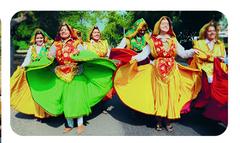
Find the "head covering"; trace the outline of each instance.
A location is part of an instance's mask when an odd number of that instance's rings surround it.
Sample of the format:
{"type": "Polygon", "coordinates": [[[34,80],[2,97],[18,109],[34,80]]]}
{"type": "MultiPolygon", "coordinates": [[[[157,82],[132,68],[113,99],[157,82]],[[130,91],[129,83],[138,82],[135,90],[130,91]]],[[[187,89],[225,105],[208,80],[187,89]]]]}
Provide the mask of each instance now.
{"type": "Polygon", "coordinates": [[[199,34],[199,39],[202,40],[207,38],[206,35],[206,33],[209,27],[211,26],[215,27],[216,33],[216,40],[220,39],[219,38],[219,31],[217,23],[212,20],[206,24],[200,29],[199,34]]]}
{"type": "Polygon", "coordinates": [[[63,22],[59,27],[57,35],[55,38],[55,41],[61,41],[62,39],[60,35],[60,31],[63,26],[66,26],[70,32],[70,37],[74,40],[78,39],[78,36],[75,28],[74,30],[70,25],[65,22],[63,22]]]}
{"type": "Polygon", "coordinates": [[[136,36],[139,30],[140,31],[145,25],[146,29],[146,33],[144,34],[149,33],[150,33],[149,28],[148,30],[148,26],[146,22],[143,18],[139,19],[131,26],[131,27],[127,32],[125,36],[126,38],[130,39],[136,36]]]}
{"type": "Polygon", "coordinates": [[[146,22],[143,18],[139,19],[131,26],[131,27],[127,32],[125,36],[126,38],[126,43],[127,47],[125,48],[130,49],[132,49],[131,41],[145,25],[146,29],[146,31],[144,35],[143,34],[142,38],[145,38],[141,40],[145,40],[148,45],[149,43],[150,47],[153,47],[153,43],[151,39],[150,33],[150,29],[149,31],[148,26],[146,22]]]}
{"type": "Polygon", "coordinates": [[[37,34],[42,34],[44,38],[44,43],[52,44],[51,43],[53,42],[52,38],[48,36],[48,34],[41,29],[40,28],[36,28],[38,29],[35,29],[31,37],[30,41],[30,45],[34,45],[36,41],[35,42],[35,38],[37,34]]]}
{"type": "Polygon", "coordinates": [[[176,37],[175,32],[174,34],[172,23],[170,18],[166,16],[162,16],[156,23],[154,27],[153,34],[155,36],[159,35],[160,33],[160,25],[163,19],[164,21],[164,19],[168,20],[169,24],[169,31],[166,33],[173,37],[176,37]]]}
{"type": "Polygon", "coordinates": [[[82,44],[83,44],[82,36],[82,32],[78,31],[80,30],[74,29],[72,30],[76,33],[73,35],[77,35],[78,39],[81,45],[82,44]]]}
{"type": "Polygon", "coordinates": [[[94,30],[97,29],[99,30],[100,34],[100,39],[98,40],[101,40],[101,34],[100,30],[98,26],[94,26],[90,29],[89,34],[87,40],[87,42],[90,42],[91,38],[92,40],[91,36],[94,30]]]}
{"type": "Polygon", "coordinates": [[[78,35],[78,38],[82,37],[82,32],[78,31],[80,30],[74,29],[74,32],[75,30],[77,37],[78,35]]]}

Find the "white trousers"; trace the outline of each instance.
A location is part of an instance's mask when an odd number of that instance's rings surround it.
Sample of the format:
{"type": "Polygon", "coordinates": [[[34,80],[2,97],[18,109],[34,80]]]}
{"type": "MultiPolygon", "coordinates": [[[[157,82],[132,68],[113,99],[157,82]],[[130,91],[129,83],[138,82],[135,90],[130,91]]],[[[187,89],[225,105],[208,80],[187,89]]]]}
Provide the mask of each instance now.
{"type": "MultiPolygon", "coordinates": [[[[67,123],[69,127],[73,128],[74,126],[74,122],[72,118],[67,118],[66,121],[67,119],[67,123]]],[[[78,119],[77,117],[77,125],[79,126],[83,124],[83,117],[79,117],[78,119]]]]}

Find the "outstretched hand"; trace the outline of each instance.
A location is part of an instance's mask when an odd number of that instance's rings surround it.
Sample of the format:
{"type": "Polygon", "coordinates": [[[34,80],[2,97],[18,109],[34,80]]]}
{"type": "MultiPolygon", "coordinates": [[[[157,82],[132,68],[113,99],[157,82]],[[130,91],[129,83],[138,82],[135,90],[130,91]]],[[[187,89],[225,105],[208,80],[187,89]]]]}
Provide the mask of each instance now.
{"type": "Polygon", "coordinates": [[[22,66],[18,66],[21,68],[19,69],[24,69],[26,68],[22,66]]]}
{"type": "Polygon", "coordinates": [[[131,64],[135,62],[137,62],[137,60],[132,58],[129,62],[131,64]]]}
{"type": "Polygon", "coordinates": [[[200,53],[199,50],[195,49],[194,50],[194,54],[199,54],[200,53]]]}
{"type": "Polygon", "coordinates": [[[77,55],[80,51],[81,50],[75,49],[74,50],[72,54],[75,55],[77,55]]]}
{"type": "Polygon", "coordinates": [[[222,62],[224,62],[224,57],[216,57],[222,62]]]}
{"type": "Polygon", "coordinates": [[[132,56],[131,60],[136,60],[136,56],[132,56]]]}
{"type": "Polygon", "coordinates": [[[48,59],[51,59],[49,60],[53,59],[53,56],[51,54],[47,54],[48,59]]]}

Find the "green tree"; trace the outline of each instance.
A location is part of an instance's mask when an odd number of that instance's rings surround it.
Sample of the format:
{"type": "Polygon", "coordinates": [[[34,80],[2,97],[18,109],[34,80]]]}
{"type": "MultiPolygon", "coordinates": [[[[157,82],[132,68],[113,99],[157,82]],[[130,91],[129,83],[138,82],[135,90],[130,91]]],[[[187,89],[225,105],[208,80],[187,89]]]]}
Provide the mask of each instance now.
{"type": "Polygon", "coordinates": [[[103,38],[108,40],[110,45],[115,46],[120,42],[124,35],[124,29],[128,28],[128,27],[132,22],[133,18],[133,14],[132,12],[114,11],[86,11],[82,12],[64,12],[61,17],[66,17],[61,20],[66,21],[75,28],[82,32],[82,37],[85,42],[88,38],[89,34],[92,27],[97,25],[100,28],[103,38]]]}
{"type": "Polygon", "coordinates": [[[22,15],[26,15],[24,20],[16,25],[11,27],[12,44],[15,49],[28,49],[31,36],[33,32],[36,28],[40,28],[47,32],[50,37],[54,38],[56,35],[59,26],[62,21],[66,22],[70,24],[74,28],[82,32],[82,37],[84,41],[87,40],[88,35],[91,28],[95,25],[99,25],[103,37],[108,40],[111,45],[115,46],[123,37],[124,33],[124,29],[128,28],[128,27],[132,22],[134,14],[133,12],[119,11],[30,11],[26,12],[22,11],[15,14],[12,19],[22,18],[22,15]]]}
{"type": "Polygon", "coordinates": [[[133,21],[133,12],[113,11],[114,12],[107,12],[105,18],[107,19],[104,30],[103,31],[103,37],[104,37],[109,40],[110,44],[114,46],[116,46],[121,40],[124,37],[125,33],[125,29],[128,29],[131,25],[133,21]]]}
{"type": "Polygon", "coordinates": [[[221,18],[223,22],[227,28],[227,21],[223,14],[217,11],[28,11],[26,12],[22,11],[17,13],[13,16],[13,19],[25,19],[16,26],[14,26],[11,30],[14,49],[27,49],[29,44],[30,37],[35,28],[40,28],[47,32],[50,37],[55,38],[60,23],[64,21],[70,24],[74,28],[82,32],[82,37],[84,41],[87,40],[90,29],[95,25],[99,26],[102,34],[103,38],[107,39],[113,47],[117,45],[123,37],[127,29],[132,25],[134,21],[140,18],[144,18],[148,24],[150,29],[153,29],[154,25],[159,18],[164,15],[169,16],[172,20],[175,32],[179,41],[183,46],[187,48],[191,48],[191,42],[193,37],[198,35],[200,28],[206,23],[213,19],[214,20],[219,21],[221,18]]]}

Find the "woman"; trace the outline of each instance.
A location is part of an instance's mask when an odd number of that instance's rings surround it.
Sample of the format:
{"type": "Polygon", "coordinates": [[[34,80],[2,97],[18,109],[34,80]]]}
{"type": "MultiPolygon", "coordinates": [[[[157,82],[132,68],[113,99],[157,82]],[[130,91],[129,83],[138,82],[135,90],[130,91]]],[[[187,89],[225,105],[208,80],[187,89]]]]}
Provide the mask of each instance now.
{"type": "Polygon", "coordinates": [[[166,127],[168,131],[172,131],[173,129],[172,125],[170,124],[170,120],[180,118],[180,113],[186,113],[190,111],[189,103],[196,98],[201,87],[200,85],[200,80],[197,75],[198,75],[199,71],[181,65],[176,62],[175,59],[176,54],[183,58],[188,58],[192,57],[196,53],[199,51],[193,49],[185,50],[178,42],[174,33],[171,21],[169,17],[163,16],[159,20],[155,25],[152,38],[154,43],[154,47],[151,51],[152,56],[155,58],[153,66],[154,70],[154,76],[153,80],[155,84],[152,89],[154,90],[157,109],[156,114],[158,123],[156,128],[161,130],[162,122],[165,118],[166,123],[166,127]]]}
{"type": "Polygon", "coordinates": [[[157,120],[156,129],[161,131],[163,128],[163,123],[165,120],[166,128],[169,132],[173,131],[173,127],[170,123],[170,119],[180,119],[180,112],[185,113],[189,112],[189,107],[187,106],[190,101],[196,97],[201,87],[197,84],[199,81],[198,76],[199,70],[195,70],[181,65],[176,62],[175,59],[176,53],[183,58],[191,57],[198,51],[192,50],[186,50],[179,44],[173,31],[172,25],[170,20],[167,16],[162,16],[155,25],[152,37],[154,47],[148,46],[147,54],[140,53],[131,61],[129,66],[131,70],[126,70],[125,66],[120,67],[119,71],[123,70],[130,76],[125,76],[117,71],[115,78],[114,84],[117,92],[120,98],[125,104],[134,109],[138,111],[156,116],[157,120]],[[147,55],[151,53],[154,60],[151,64],[136,67],[136,62],[145,58],[138,58],[139,55],[147,55]]]}
{"type": "Polygon", "coordinates": [[[46,56],[50,47],[52,43],[51,39],[44,31],[40,29],[36,29],[33,33],[30,42],[30,46],[27,52],[27,54],[21,66],[16,69],[18,70],[16,70],[11,78],[11,99],[10,97],[11,103],[11,107],[17,111],[21,112],[21,113],[33,115],[38,118],[44,118],[49,116],[40,106],[33,101],[32,97],[26,77],[26,72],[25,67],[40,60],[42,57],[46,56]]]}
{"type": "MultiPolygon", "coordinates": [[[[104,58],[107,57],[108,59],[110,52],[110,51],[109,47],[108,42],[107,40],[103,40],[101,36],[101,34],[99,28],[96,26],[95,26],[90,30],[89,34],[89,38],[88,36],[87,42],[84,42],[84,48],[87,50],[89,50],[95,53],[100,57],[104,58]]],[[[114,92],[113,87],[106,95],[104,99],[105,100],[111,99],[114,94],[114,92]]],[[[107,113],[105,109],[103,112],[103,113],[107,113]]]]}
{"type": "Polygon", "coordinates": [[[213,64],[214,58],[218,58],[223,61],[226,57],[226,55],[224,43],[220,40],[219,41],[217,23],[210,21],[210,22],[204,25],[201,29],[199,33],[199,40],[197,40],[193,41],[194,47],[194,49],[196,49],[201,53],[197,55],[196,55],[191,63],[191,67],[197,68],[202,70],[206,72],[209,84],[210,83],[212,83],[213,75],[213,64]]]}
{"type": "Polygon", "coordinates": [[[191,62],[191,67],[199,69],[203,71],[203,74],[198,76],[202,77],[202,91],[199,97],[196,101],[195,106],[199,108],[205,107],[204,116],[211,119],[223,122],[226,126],[227,122],[228,90],[228,69],[227,65],[223,63],[226,59],[226,55],[224,43],[219,39],[218,34],[219,33],[218,26],[216,22],[211,21],[204,25],[201,29],[199,33],[199,40],[194,41],[194,48],[198,50],[199,54],[194,56],[193,60],[191,62]]]}
{"type": "Polygon", "coordinates": [[[110,52],[108,45],[108,44],[107,40],[102,40],[100,31],[98,27],[96,26],[95,26],[91,29],[87,42],[84,43],[85,46],[87,50],[89,50],[96,53],[99,57],[108,57],[110,52]]]}
{"type": "MultiPolygon", "coordinates": [[[[111,51],[110,58],[118,60],[121,62],[120,66],[129,62],[133,56],[135,56],[139,53],[146,53],[145,50],[147,50],[146,46],[153,46],[152,41],[150,37],[151,35],[150,31],[146,22],[143,18],[141,18],[136,21],[127,32],[125,36],[117,47],[112,49],[111,51]]],[[[151,61],[150,60],[149,58],[145,56],[144,59],[140,60],[142,61],[137,64],[139,65],[147,64],[151,61]]],[[[138,56],[138,58],[142,58],[144,56],[138,56]]]]}
{"type": "MultiPolygon", "coordinates": [[[[58,34],[56,37],[52,47],[51,46],[50,52],[48,56],[50,59],[55,58],[56,58],[58,64],[55,69],[55,73],[58,78],[61,79],[67,83],[72,81],[74,77],[77,73],[78,72],[77,65],[75,61],[71,59],[71,56],[79,53],[79,49],[77,47],[81,42],[77,34],[74,29],[71,28],[68,24],[64,23],[59,27],[58,34]]],[[[64,129],[64,132],[69,132],[74,126],[72,118],[67,118],[67,125],[69,126],[64,129]]],[[[78,133],[82,132],[84,129],[82,116],[81,116],[77,118],[78,126],[78,133]]],[[[64,100],[68,102],[65,106],[70,103],[74,103],[73,101],[66,99],[64,100]]],[[[79,96],[78,96],[79,99],[83,97],[79,96]]],[[[75,87],[71,86],[71,89],[75,87]]],[[[72,93],[74,90],[72,89],[72,93]]],[[[76,97],[75,100],[77,100],[76,97]]],[[[71,109],[66,109],[69,110],[71,109]]]]}

